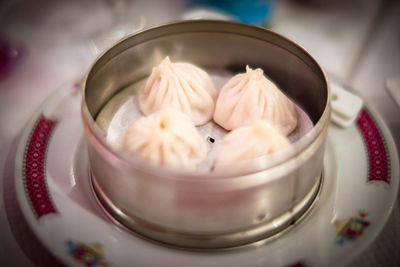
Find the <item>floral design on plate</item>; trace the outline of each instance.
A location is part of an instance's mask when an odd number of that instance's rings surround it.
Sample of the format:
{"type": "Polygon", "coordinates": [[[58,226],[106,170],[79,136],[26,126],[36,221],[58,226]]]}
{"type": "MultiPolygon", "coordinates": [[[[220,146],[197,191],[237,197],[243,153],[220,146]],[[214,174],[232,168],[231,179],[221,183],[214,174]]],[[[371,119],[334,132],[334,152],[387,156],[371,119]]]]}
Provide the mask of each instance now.
{"type": "Polygon", "coordinates": [[[86,243],[76,242],[69,239],[66,243],[68,250],[69,254],[77,261],[82,263],[86,266],[90,266],[92,267],[99,266],[104,267],[109,265],[105,259],[103,254],[102,245],[98,243],[86,243]]]}
{"type": "Polygon", "coordinates": [[[84,80],[85,77],[83,75],[82,77],[74,82],[72,86],[72,94],[75,95],[79,95],[82,91],[84,80]]]}
{"type": "Polygon", "coordinates": [[[346,241],[350,241],[354,242],[357,238],[363,234],[365,229],[370,225],[370,221],[367,220],[368,213],[360,209],[358,216],[335,221],[334,224],[337,234],[337,238],[336,243],[341,246],[345,244],[346,241]]]}
{"type": "Polygon", "coordinates": [[[41,115],[37,121],[29,138],[25,149],[23,167],[23,175],[25,192],[34,213],[38,219],[45,215],[57,212],[55,206],[52,201],[47,187],[45,162],[47,149],[51,135],[57,122],[41,115]]]}
{"type": "Polygon", "coordinates": [[[368,181],[383,181],[389,184],[390,182],[389,161],[389,154],[386,147],[386,144],[380,132],[373,119],[370,115],[366,109],[362,109],[359,114],[357,120],[357,124],[363,137],[367,151],[368,157],[368,181]]]}

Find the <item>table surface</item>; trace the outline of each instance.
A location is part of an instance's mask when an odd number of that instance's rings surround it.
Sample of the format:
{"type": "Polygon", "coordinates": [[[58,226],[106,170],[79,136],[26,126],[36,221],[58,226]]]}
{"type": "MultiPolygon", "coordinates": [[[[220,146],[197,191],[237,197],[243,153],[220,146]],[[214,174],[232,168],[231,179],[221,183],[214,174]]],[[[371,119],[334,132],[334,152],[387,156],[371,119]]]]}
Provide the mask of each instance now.
{"type": "MultiPolygon", "coordinates": [[[[0,266],[55,266],[59,264],[34,237],[22,220],[22,215],[8,216],[6,211],[16,207],[15,196],[5,193],[12,189],[15,148],[20,133],[32,114],[51,93],[62,85],[80,79],[99,52],[126,33],[146,27],[180,19],[189,7],[185,1],[108,1],[20,1],[0,2],[0,38],[7,40],[18,48],[20,59],[5,77],[0,78],[0,186],[0,266]],[[33,248],[41,252],[33,256],[20,246],[21,242],[29,245],[24,247],[33,248]],[[26,235],[22,236],[13,231],[15,224],[21,224],[19,229],[23,228],[26,235]],[[12,204],[6,207],[5,202],[12,204]]],[[[396,142],[398,151],[400,146],[400,130],[399,105],[391,98],[386,89],[388,81],[400,79],[400,32],[397,27],[400,23],[400,2],[387,0],[323,1],[323,6],[314,0],[302,1],[290,1],[280,0],[273,5],[268,24],[271,29],[297,42],[306,49],[318,60],[329,75],[337,78],[361,96],[370,105],[379,112],[389,127],[396,142]]],[[[383,231],[365,252],[351,263],[350,266],[400,266],[400,214],[397,202],[393,212],[383,231]]]]}

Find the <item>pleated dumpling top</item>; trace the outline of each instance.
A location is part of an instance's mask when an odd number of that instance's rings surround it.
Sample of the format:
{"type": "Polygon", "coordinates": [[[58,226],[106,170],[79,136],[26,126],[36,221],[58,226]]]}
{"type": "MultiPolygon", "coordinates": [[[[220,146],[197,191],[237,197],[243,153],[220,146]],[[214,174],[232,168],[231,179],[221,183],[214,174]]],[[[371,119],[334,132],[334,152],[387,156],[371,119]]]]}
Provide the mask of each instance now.
{"type": "Polygon", "coordinates": [[[262,70],[258,68],[254,70],[246,66],[246,73],[241,73],[234,76],[224,85],[219,94],[216,104],[215,112],[213,117],[215,122],[227,130],[232,130],[245,125],[250,125],[260,120],[266,121],[269,123],[285,136],[289,135],[297,126],[297,117],[296,108],[294,104],[286,95],[282,93],[274,83],[265,77],[262,70]]]}
{"type": "Polygon", "coordinates": [[[122,134],[120,143],[122,148],[129,153],[140,157],[156,165],[167,167],[176,168],[194,169],[207,158],[207,149],[205,141],[201,137],[193,123],[189,117],[183,113],[175,109],[167,108],[145,117],[140,118],[136,121],[122,134]]]}
{"type": "Polygon", "coordinates": [[[211,79],[205,71],[194,65],[189,63],[178,62],[174,63],[170,61],[169,57],[166,57],[158,66],[154,67],[144,86],[139,93],[139,103],[141,111],[146,115],[148,115],[164,108],[171,107],[181,111],[190,117],[196,126],[202,125],[211,120],[214,112],[215,105],[215,101],[217,97],[217,92],[211,79]]]}

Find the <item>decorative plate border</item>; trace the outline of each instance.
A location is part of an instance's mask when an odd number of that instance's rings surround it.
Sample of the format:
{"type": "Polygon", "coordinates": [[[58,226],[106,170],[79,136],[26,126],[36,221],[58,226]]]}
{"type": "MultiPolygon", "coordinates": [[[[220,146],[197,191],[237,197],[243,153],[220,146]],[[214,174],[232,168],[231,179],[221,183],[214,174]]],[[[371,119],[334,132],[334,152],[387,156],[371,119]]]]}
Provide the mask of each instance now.
{"type": "Polygon", "coordinates": [[[57,123],[57,121],[46,118],[41,114],[36,122],[30,135],[24,152],[23,161],[23,182],[27,199],[31,206],[31,208],[37,219],[41,218],[43,216],[53,213],[57,213],[56,207],[51,199],[47,185],[46,174],[46,158],[47,150],[50,138],[57,123]]]}
{"type": "Polygon", "coordinates": [[[389,154],[386,143],[382,136],[382,134],[368,111],[364,107],[360,112],[357,118],[357,124],[364,141],[365,146],[367,151],[368,175],[368,182],[377,181],[383,181],[390,185],[390,161],[389,154]]]}

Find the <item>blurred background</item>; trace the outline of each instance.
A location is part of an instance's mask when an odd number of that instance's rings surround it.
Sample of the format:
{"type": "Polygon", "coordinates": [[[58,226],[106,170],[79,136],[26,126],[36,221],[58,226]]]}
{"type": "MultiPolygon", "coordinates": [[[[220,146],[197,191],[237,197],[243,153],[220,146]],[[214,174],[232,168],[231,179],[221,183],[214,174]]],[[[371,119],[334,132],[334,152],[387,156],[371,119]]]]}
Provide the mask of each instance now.
{"type": "MultiPolygon", "coordinates": [[[[390,129],[399,149],[400,137],[400,1],[392,0],[257,0],[243,1],[205,0],[145,1],[111,0],[60,1],[40,0],[35,1],[13,0],[0,2],[0,177],[8,176],[13,168],[8,157],[21,131],[32,114],[49,95],[62,85],[78,83],[91,64],[102,51],[124,36],[149,27],[177,20],[209,18],[232,20],[252,24],[275,31],[298,43],[311,53],[327,72],[329,78],[339,81],[358,94],[383,117],[390,129]]],[[[349,266],[400,266],[400,219],[398,205],[382,233],[370,247],[349,266]]],[[[9,220],[1,197],[0,204],[0,266],[43,266],[39,258],[46,259],[49,266],[58,264],[37,241],[24,240],[42,248],[42,253],[31,256],[19,246],[11,229],[9,220]]],[[[1,181],[0,187],[2,193],[5,185],[1,181]]]]}

